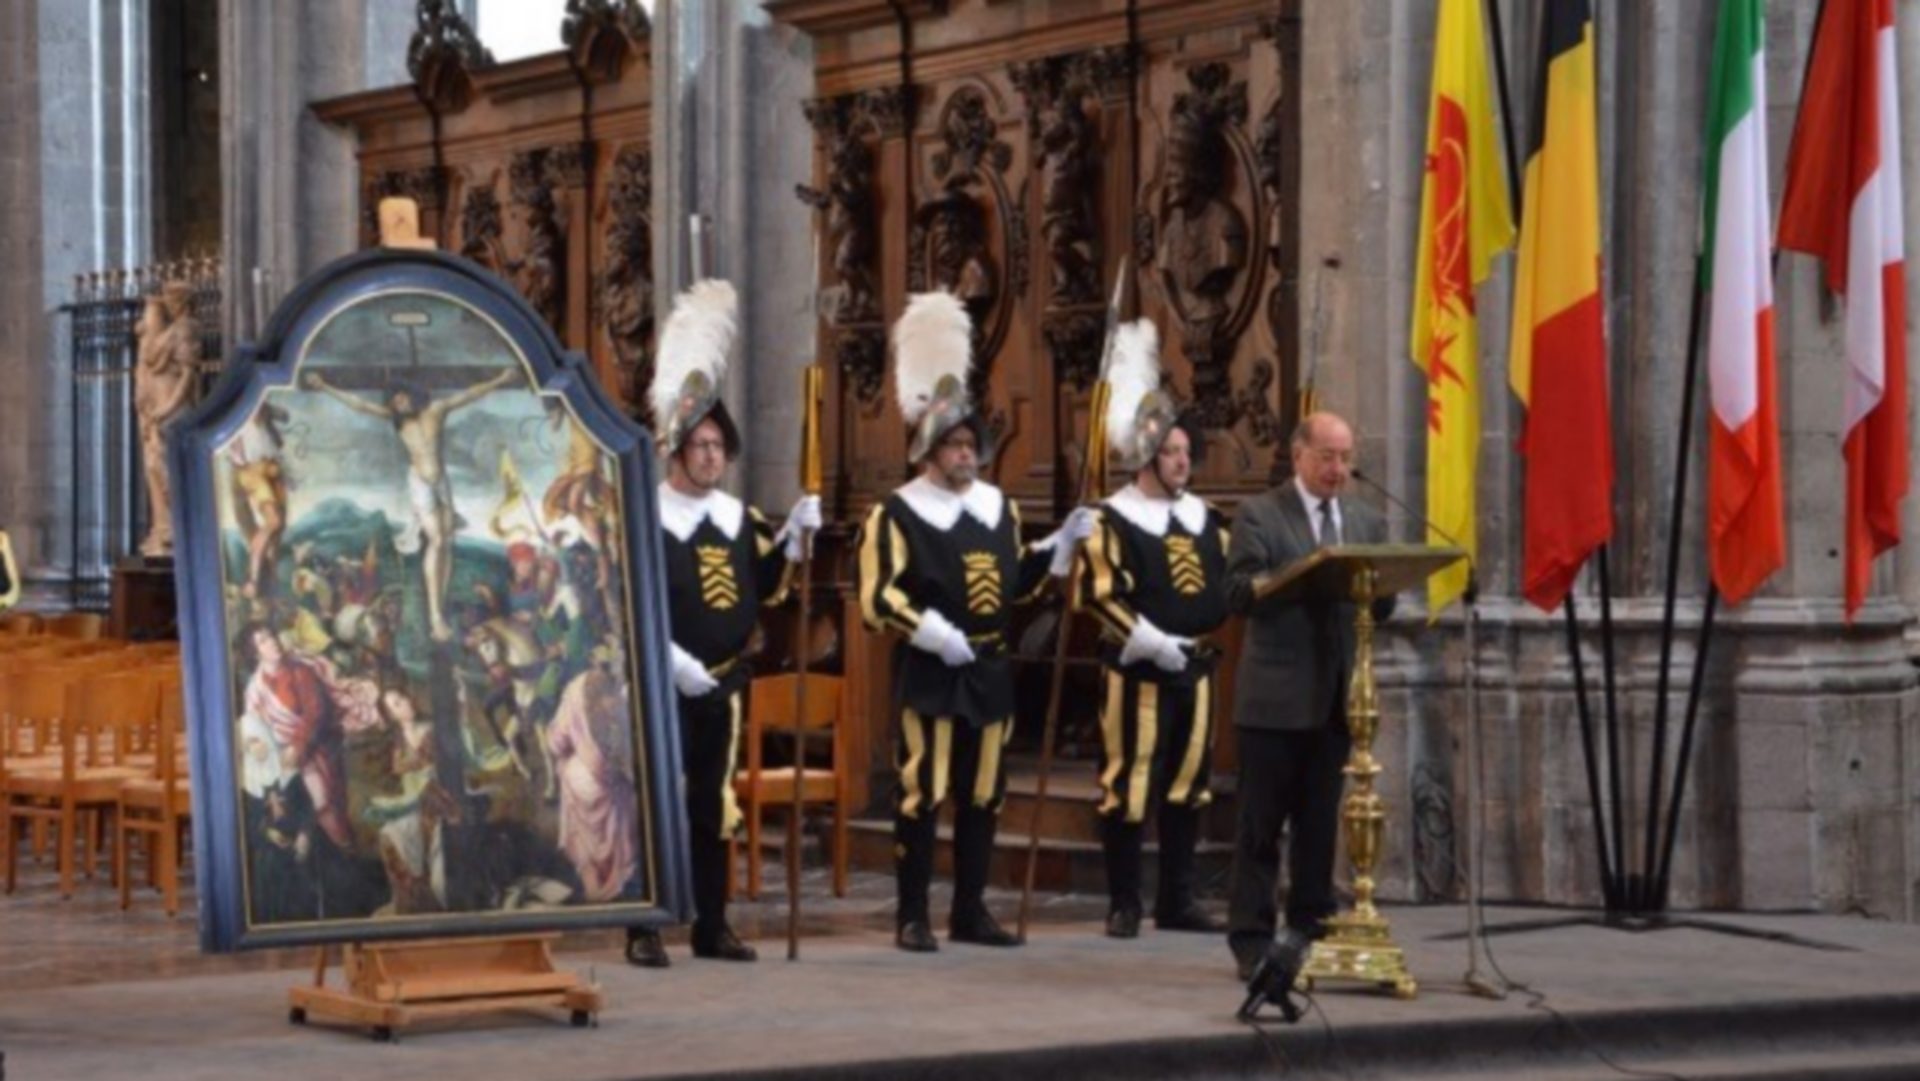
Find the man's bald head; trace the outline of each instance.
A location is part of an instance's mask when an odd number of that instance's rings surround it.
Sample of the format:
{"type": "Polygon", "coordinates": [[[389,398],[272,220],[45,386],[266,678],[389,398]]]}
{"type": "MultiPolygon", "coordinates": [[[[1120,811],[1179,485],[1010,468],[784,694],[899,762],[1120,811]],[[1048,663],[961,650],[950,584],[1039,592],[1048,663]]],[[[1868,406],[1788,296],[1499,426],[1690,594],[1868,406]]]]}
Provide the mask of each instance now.
{"type": "Polygon", "coordinates": [[[1352,472],[1355,440],[1351,425],[1343,418],[1332,412],[1318,411],[1305,416],[1296,427],[1291,442],[1291,455],[1294,472],[1310,493],[1321,499],[1334,498],[1344,490],[1352,472]]]}

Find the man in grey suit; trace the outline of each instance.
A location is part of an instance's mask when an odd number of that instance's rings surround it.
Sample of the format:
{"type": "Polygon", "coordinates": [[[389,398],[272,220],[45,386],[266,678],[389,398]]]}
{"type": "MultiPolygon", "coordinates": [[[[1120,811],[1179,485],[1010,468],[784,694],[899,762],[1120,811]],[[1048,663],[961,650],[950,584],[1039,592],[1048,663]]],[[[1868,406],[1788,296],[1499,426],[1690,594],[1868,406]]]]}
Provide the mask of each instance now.
{"type": "MultiPolygon", "coordinates": [[[[1279,840],[1291,829],[1286,925],[1316,939],[1323,933],[1323,921],[1337,911],[1332,875],[1344,767],[1349,751],[1346,698],[1355,652],[1353,604],[1255,599],[1260,580],[1323,546],[1385,542],[1385,521],[1373,510],[1343,497],[1353,468],[1354,437],[1350,424],[1335,414],[1320,411],[1303,419],[1291,439],[1292,479],[1244,503],[1235,518],[1227,558],[1227,594],[1231,609],[1248,617],[1236,680],[1233,717],[1238,739],[1239,774],[1235,850],[1230,891],[1229,942],[1245,980],[1276,933],[1279,840]]],[[[1375,603],[1375,616],[1385,618],[1393,606],[1391,597],[1375,603]]]]}

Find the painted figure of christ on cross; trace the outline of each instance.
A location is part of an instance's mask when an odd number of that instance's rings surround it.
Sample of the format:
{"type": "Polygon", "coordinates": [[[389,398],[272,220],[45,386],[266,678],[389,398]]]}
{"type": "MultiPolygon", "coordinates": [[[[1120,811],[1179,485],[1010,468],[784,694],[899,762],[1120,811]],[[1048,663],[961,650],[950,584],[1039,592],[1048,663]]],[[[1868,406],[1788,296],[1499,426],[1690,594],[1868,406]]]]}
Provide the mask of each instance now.
{"type": "Polygon", "coordinates": [[[389,388],[378,401],[338,389],[317,372],[306,375],[307,387],[324,392],[352,410],[391,423],[410,460],[407,481],[409,505],[420,537],[430,633],[436,641],[447,642],[455,637],[445,617],[445,594],[452,577],[453,535],[457,526],[451,482],[445,466],[444,444],[447,418],[454,412],[513,382],[521,373],[510,366],[489,379],[435,400],[426,389],[401,385],[389,388]]]}

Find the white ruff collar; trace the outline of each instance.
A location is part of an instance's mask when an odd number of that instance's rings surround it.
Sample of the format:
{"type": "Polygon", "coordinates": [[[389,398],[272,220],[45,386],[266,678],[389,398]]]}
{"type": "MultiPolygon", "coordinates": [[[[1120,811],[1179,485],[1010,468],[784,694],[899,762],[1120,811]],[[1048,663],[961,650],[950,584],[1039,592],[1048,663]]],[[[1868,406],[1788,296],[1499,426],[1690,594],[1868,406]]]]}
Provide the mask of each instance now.
{"type": "Polygon", "coordinates": [[[1003,513],[1005,500],[1001,491],[988,482],[975,480],[964,493],[954,493],[935,484],[923,476],[897,489],[897,494],[921,519],[941,532],[951,530],[964,511],[989,529],[997,528],[1003,513]]]}
{"type": "Polygon", "coordinates": [[[1175,517],[1190,534],[1199,535],[1206,525],[1207,506],[1204,500],[1190,492],[1183,493],[1177,500],[1158,499],[1147,495],[1135,484],[1128,484],[1105,501],[1107,506],[1144,531],[1156,536],[1165,536],[1171,521],[1175,517]]]}
{"type": "Polygon", "coordinates": [[[682,493],[665,481],[658,486],[658,501],[662,527],[679,541],[686,542],[704,519],[709,519],[729,541],[737,538],[744,516],[744,504],[736,497],[717,489],[700,496],[690,496],[682,493]]]}

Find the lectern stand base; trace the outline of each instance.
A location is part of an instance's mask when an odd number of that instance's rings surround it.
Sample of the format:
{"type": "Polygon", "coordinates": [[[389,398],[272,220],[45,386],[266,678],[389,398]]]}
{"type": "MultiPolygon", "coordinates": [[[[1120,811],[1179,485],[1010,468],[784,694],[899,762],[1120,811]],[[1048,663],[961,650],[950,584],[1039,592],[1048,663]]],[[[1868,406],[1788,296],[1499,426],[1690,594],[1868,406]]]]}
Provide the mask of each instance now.
{"type": "Polygon", "coordinates": [[[1389,991],[1397,998],[1410,999],[1417,994],[1417,984],[1407,968],[1403,951],[1393,943],[1387,921],[1376,915],[1369,919],[1347,912],[1328,921],[1329,936],[1315,944],[1298,982],[1310,992],[1318,981],[1343,981],[1364,983],[1389,991]]]}

